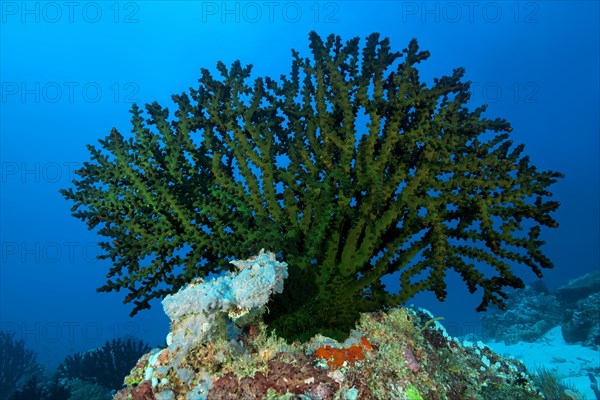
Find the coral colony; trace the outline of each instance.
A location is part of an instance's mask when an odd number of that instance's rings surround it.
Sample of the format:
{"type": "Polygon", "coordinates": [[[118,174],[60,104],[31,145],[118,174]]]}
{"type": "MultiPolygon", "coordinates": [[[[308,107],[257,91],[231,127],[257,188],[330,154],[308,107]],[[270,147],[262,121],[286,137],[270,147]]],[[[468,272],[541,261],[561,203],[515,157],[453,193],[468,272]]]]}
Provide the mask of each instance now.
{"type": "MultiPolygon", "coordinates": [[[[468,110],[469,87],[461,67],[427,85],[420,80],[417,66],[430,56],[413,39],[402,52],[392,51],[388,40],[372,33],[361,47],[358,37],[345,42],[336,35],[321,39],[314,31],[309,36],[311,57],[303,57],[294,50],[290,75],[251,78],[251,68],[235,61],[230,68],[218,62],[219,78],[202,68],[198,88],[173,97],[177,110],[173,113],[156,103],[146,104],[145,113],[135,104],[132,109],[132,134],[126,137],[114,128],[98,147],[90,146],[91,160],[80,169],[74,187],[60,192],[74,203],[73,214],[108,239],[100,244],[112,266],[100,291],[128,290],[125,302],[134,304],[132,316],[159,298],[173,323],[167,348],[141,361],[132,382],[155,394],[162,383],[175,397],[190,389],[199,396],[234,393],[248,375],[255,380],[243,393],[271,389],[283,396],[291,387],[266,385],[276,378],[291,379],[290,360],[302,363],[321,357],[326,369],[363,363],[393,346],[377,338],[408,343],[394,349],[414,376],[427,372],[423,335],[436,327],[407,311],[398,311],[412,322],[409,337],[357,333],[360,320],[376,318],[384,333],[392,314],[378,314],[396,308],[421,291],[431,291],[442,301],[446,296],[445,275],[452,269],[461,276],[470,292],[481,291],[480,311],[491,303],[503,307],[504,288],[525,286],[511,268],[511,263],[527,265],[538,277],[553,264],[541,251],[540,228],[558,226],[550,215],[558,207],[547,188],[563,175],[553,171],[538,171],[523,154],[524,145],[512,146],[510,125],[506,120],[483,118],[484,106],[468,110]],[[398,272],[400,292],[391,294],[381,278],[398,272]],[[226,357],[237,357],[253,373],[231,366],[226,357]],[[302,350],[285,346],[306,346],[325,336],[319,347],[302,350]],[[209,282],[203,280],[211,273],[226,274],[209,282]],[[264,349],[256,348],[260,336],[264,349]],[[274,251],[286,262],[277,262],[274,251]],[[256,354],[261,363],[252,364],[256,354]]],[[[332,378],[311,368],[293,373],[313,376],[314,387],[298,383],[297,388],[335,393],[350,382],[353,389],[366,391],[364,382],[332,378]]],[[[417,398],[436,382],[400,381],[389,371],[393,389],[407,398],[417,398]]],[[[433,348],[454,349],[460,347],[432,332],[433,348]]],[[[456,396],[462,399],[478,379],[472,376],[456,396]]],[[[382,387],[377,395],[390,395],[382,387]]]]}

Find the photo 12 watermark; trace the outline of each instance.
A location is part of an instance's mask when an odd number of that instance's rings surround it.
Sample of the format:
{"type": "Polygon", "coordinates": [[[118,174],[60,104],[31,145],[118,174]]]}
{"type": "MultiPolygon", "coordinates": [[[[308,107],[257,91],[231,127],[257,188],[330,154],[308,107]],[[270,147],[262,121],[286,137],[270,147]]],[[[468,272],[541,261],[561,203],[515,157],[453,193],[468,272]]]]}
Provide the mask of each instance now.
{"type": "Polygon", "coordinates": [[[39,104],[44,103],[48,104],[59,103],[92,103],[106,102],[131,104],[139,101],[135,96],[139,93],[139,87],[136,82],[128,81],[123,83],[119,82],[103,83],[91,81],[84,82],[76,81],[50,81],[46,82],[38,81],[3,81],[0,86],[0,99],[1,103],[35,103],[39,104]]]}
{"type": "Polygon", "coordinates": [[[540,7],[538,2],[524,1],[500,1],[496,2],[474,1],[402,1],[401,6],[401,13],[400,20],[404,23],[412,22],[431,23],[449,23],[453,24],[460,23],[497,23],[509,21],[513,23],[533,24],[539,22],[540,14],[540,7]]]}
{"type": "Polygon", "coordinates": [[[67,264],[96,263],[100,261],[99,256],[105,252],[97,242],[78,242],[74,241],[68,242],[57,242],[51,241],[47,242],[37,241],[2,241],[0,245],[2,263],[12,265],[21,264],[67,264]]]}
{"type": "Polygon", "coordinates": [[[246,23],[250,24],[263,23],[295,23],[306,22],[332,24],[339,22],[340,14],[340,2],[335,1],[220,1],[202,1],[201,6],[201,23],[246,23]]]}
{"type": "Polygon", "coordinates": [[[64,23],[72,24],[79,23],[95,24],[105,22],[124,24],[134,24],[140,22],[140,6],[143,2],[126,1],[122,2],[114,1],[1,1],[0,5],[0,20],[3,24],[18,23],[29,24],[34,23],[39,24],[43,23],[47,24],[64,23]]]}
{"type": "Polygon", "coordinates": [[[23,321],[19,322],[3,321],[0,328],[1,331],[13,336],[18,340],[23,340],[29,344],[55,344],[59,343],[70,344],[81,343],[98,344],[110,339],[125,337],[136,337],[140,336],[141,330],[140,326],[134,322],[127,322],[120,324],[112,324],[108,325],[97,322],[89,321],[49,321],[45,322],[37,321],[23,321]]]}
{"type": "Polygon", "coordinates": [[[508,83],[494,82],[481,82],[473,81],[470,85],[471,101],[489,103],[510,102],[520,104],[535,104],[540,102],[540,87],[538,83],[533,81],[513,82],[508,83]]]}
{"type": "Polygon", "coordinates": [[[21,184],[36,183],[48,183],[52,184],[61,183],[70,183],[76,178],[76,172],[83,164],[79,162],[70,162],[66,161],[62,162],[50,161],[45,162],[35,161],[31,162],[21,161],[3,161],[0,165],[0,183],[4,184],[9,183],[17,183],[21,184]]]}

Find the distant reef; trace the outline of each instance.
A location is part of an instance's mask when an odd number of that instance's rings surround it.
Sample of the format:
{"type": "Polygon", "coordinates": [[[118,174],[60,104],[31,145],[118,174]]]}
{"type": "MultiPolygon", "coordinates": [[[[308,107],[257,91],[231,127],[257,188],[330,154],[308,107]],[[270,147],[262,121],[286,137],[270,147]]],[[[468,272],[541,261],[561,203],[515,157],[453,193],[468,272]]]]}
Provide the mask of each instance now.
{"type": "Polygon", "coordinates": [[[483,331],[484,340],[494,340],[512,344],[519,342],[532,342],[537,340],[554,327],[560,325],[565,342],[572,344],[580,344],[597,349],[600,344],[600,272],[596,271],[586,274],[575,279],[553,291],[548,290],[544,284],[540,281],[523,289],[518,289],[509,293],[506,303],[506,310],[495,310],[482,317],[483,331]]]}

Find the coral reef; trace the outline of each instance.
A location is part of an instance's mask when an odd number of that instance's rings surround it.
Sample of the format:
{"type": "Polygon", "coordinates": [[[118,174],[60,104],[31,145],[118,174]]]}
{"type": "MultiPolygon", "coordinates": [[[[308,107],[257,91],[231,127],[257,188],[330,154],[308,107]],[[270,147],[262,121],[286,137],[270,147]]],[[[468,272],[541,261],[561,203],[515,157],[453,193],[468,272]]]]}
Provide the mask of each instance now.
{"type": "Polygon", "coordinates": [[[134,385],[123,389],[114,396],[113,400],[154,400],[155,398],[152,389],[152,385],[150,381],[144,381],[138,385],[134,385]]]}
{"type": "Polygon", "coordinates": [[[76,378],[67,382],[67,386],[70,393],[68,400],[111,400],[113,397],[110,389],[95,383],[76,378]]]}
{"type": "Polygon", "coordinates": [[[562,286],[556,290],[556,296],[560,304],[563,311],[561,328],[565,341],[569,343],[581,343],[587,346],[600,348],[600,272],[591,272],[572,280],[567,284],[562,286]]]}
{"type": "MultiPolygon", "coordinates": [[[[274,254],[261,251],[259,255],[243,262],[235,262],[241,271],[200,284],[193,283],[163,301],[163,305],[172,318],[167,348],[153,350],[142,356],[125,380],[128,386],[115,395],[115,400],[136,399],[146,400],[289,399],[439,399],[460,400],[467,399],[520,398],[534,399],[541,398],[521,363],[504,359],[482,344],[462,343],[448,336],[436,318],[426,311],[401,308],[362,314],[358,323],[344,342],[318,334],[303,344],[296,342],[290,344],[267,329],[260,313],[249,319],[231,315],[219,307],[208,307],[213,291],[224,288],[222,299],[232,299],[229,295],[238,282],[245,282],[244,296],[232,300],[231,305],[240,304],[240,299],[255,298],[267,288],[268,295],[274,295],[283,283],[285,263],[276,262],[274,254]],[[204,323],[185,323],[189,316],[205,314],[204,323]],[[274,277],[265,285],[256,285],[253,280],[266,276],[274,277]],[[220,313],[226,319],[206,318],[210,312],[220,313]],[[182,304],[181,312],[175,312],[174,304],[182,304]],[[183,329],[187,335],[172,334],[183,329]]],[[[267,295],[252,306],[260,311],[268,300],[267,295]]],[[[246,313],[254,313],[251,307],[246,313]]]]}
{"type": "MultiPolygon", "coordinates": [[[[71,398],[71,392],[68,387],[69,382],[58,378],[56,376],[44,382],[43,377],[35,375],[11,395],[10,400],[76,400],[71,398]]],[[[103,398],[97,398],[90,396],[86,396],[86,400],[106,400],[106,392],[103,398]]]]}
{"type": "Polygon", "coordinates": [[[560,305],[555,296],[539,285],[532,285],[523,289],[519,289],[509,292],[506,302],[506,310],[496,310],[487,314],[482,317],[483,336],[484,340],[494,339],[510,345],[521,341],[530,342],[538,340],[551,329],[561,323],[562,313],[560,305]]]}
{"type": "MultiPolygon", "coordinates": [[[[38,377],[34,375],[27,380],[21,387],[17,389],[10,395],[9,400],[35,400],[42,399],[43,394],[43,390],[38,384],[38,377]]],[[[3,391],[0,391],[0,395],[4,393],[3,391]]]]}
{"type": "Polygon", "coordinates": [[[505,310],[495,310],[482,317],[483,335],[484,340],[492,340],[501,341],[507,344],[513,344],[520,341],[527,342],[534,342],[555,326],[560,325],[564,341],[571,344],[578,343],[594,348],[600,347],[600,284],[600,272],[592,272],[579,277],[551,292],[540,282],[522,289],[517,289],[508,293],[505,310]]]}
{"type": "Polygon", "coordinates": [[[566,342],[571,343],[581,343],[586,346],[600,348],[600,291],[599,291],[577,301],[573,307],[565,310],[563,314],[563,318],[561,328],[563,336],[566,342]]]}
{"type": "Polygon", "coordinates": [[[524,145],[516,145],[509,139],[512,128],[506,120],[484,118],[485,105],[469,111],[465,105],[470,98],[469,83],[462,81],[465,69],[459,68],[427,85],[421,81],[417,67],[430,56],[413,39],[401,53],[393,51],[388,40],[371,33],[362,47],[358,37],[345,42],[335,34],[323,39],[313,32],[309,34],[311,54],[307,58],[294,51],[291,72],[277,80],[268,77],[251,80],[251,68],[235,61],[230,68],[218,62],[219,79],[203,68],[198,88],[172,98],[178,107],[173,116],[156,102],[146,105],[147,116],[136,104],[132,109],[133,135],[126,137],[115,129],[97,146],[88,146],[92,158],[79,171],[73,187],[60,192],[73,203],[73,215],[104,236],[102,258],[113,262],[101,291],[128,290],[125,302],[134,303],[132,314],[150,306],[150,301],[175,292],[189,282],[213,272],[232,271],[229,260],[249,257],[263,247],[279,250],[289,264],[289,278],[284,291],[272,298],[265,321],[284,338],[305,340],[319,333],[343,340],[362,313],[402,304],[419,292],[432,291],[440,301],[446,298],[445,276],[451,268],[460,275],[471,292],[482,292],[481,311],[491,304],[503,306],[504,288],[525,286],[509,264],[523,263],[538,276],[553,264],[541,251],[540,228],[558,226],[550,214],[558,207],[547,188],[563,175],[553,171],[538,171],[523,153],[524,145]],[[391,294],[380,281],[383,276],[399,271],[400,293],[391,294]],[[484,272],[478,268],[484,263],[491,267],[484,272]]]}
{"type": "Polygon", "coordinates": [[[595,271],[575,278],[570,281],[556,290],[555,295],[562,305],[566,307],[571,307],[580,300],[589,297],[591,294],[600,292],[600,271],[595,271]]]}
{"type": "Polygon", "coordinates": [[[229,324],[230,329],[234,329],[245,321],[247,325],[251,320],[262,314],[270,296],[283,291],[283,282],[288,276],[286,262],[277,262],[275,254],[261,249],[259,255],[244,261],[238,260],[230,262],[238,268],[237,273],[229,273],[205,283],[202,279],[198,279],[175,294],[166,296],[162,302],[164,310],[172,322],[171,332],[167,339],[167,344],[179,346],[185,351],[191,344],[217,339],[214,335],[219,333],[220,324],[229,324]],[[238,322],[234,326],[231,322],[238,322]]]}
{"type": "Polygon", "coordinates": [[[566,383],[554,372],[545,368],[539,368],[531,373],[531,376],[534,382],[544,396],[545,399],[562,400],[585,400],[584,396],[577,392],[574,387],[566,383]]]}
{"type": "Polygon", "coordinates": [[[382,312],[362,314],[359,323],[348,339],[343,343],[318,335],[304,344],[287,345],[284,340],[270,335],[262,323],[256,325],[254,335],[241,333],[235,341],[197,345],[189,349],[179,367],[187,367],[188,374],[174,373],[168,357],[152,366],[147,355],[132,371],[130,377],[147,375],[149,369],[168,371],[159,381],[143,380],[122,390],[114,399],[228,399],[235,400],[258,399],[402,399],[505,399],[512,398],[535,399],[541,398],[522,365],[516,361],[504,359],[481,344],[465,344],[448,336],[439,323],[426,325],[434,317],[422,310],[397,308],[382,312]],[[211,381],[204,392],[198,391],[195,383],[211,381]]]}
{"type": "MultiPolygon", "coordinates": [[[[71,392],[68,386],[69,382],[56,376],[55,376],[44,383],[43,387],[43,394],[40,400],[70,400],[71,392]]],[[[97,400],[92,397],[87,397],[87,400],[97,400]]],[[[33,398],[28,400],[34,400],[33,398]]]]}
{"type": "Polygon", "coordinates": [[[283,282],[287,277],[287,263],[276,261],[276,254],[262,250],[258,255],[246,260],[235,260],[230,262],[237,267],[238,271],[208,281],[198,280],[188,285],[173,295],[168,295],[162,302],[165,312],[171,320],[171,330],[166,340],[168,347],[160,351],[151,353],[147,360],[149,366],[144,373],[144,380],[151,380],[153,388],[166,379],[168,383],[170,374],[175,373],[180,381],[189,384],[194,376],[196,384],[194,390],[200,397],[212,387],[212,376],[204,372],[202,380],[192,371],[197,371],[197,367],[185,368],[190,365],[186,358],[191,350],[200,348],[202,352],[216,343],[234,341],[234,348],[226,352],[234,357],[242,347],[235,340],[243,327],[249,326],[262,315],[271,295],[283,292],[283,282]]]}
{"type": "Polygon", "coordinates": [[[14,340],[14,333],[0,331],[0,400],[5,400],[18,388],[20,384],[27,383],[23,390],[35,390],[31,387],[36,385],[35,375],[42,373],[42,368],[37,361],[37,357],[35,352],[26,348],[23,340],[14,340]],[[34,378],[32,382],[29,378],[34,378]]]}
{"type": "MultiPolygon", "coordinates": [[[[41,368],[35,361],[35,353],[24,349],[22,341],[12,342],[12,336],[1,332],[4,347],[0,355],[0,362],[3,368],[14,367],[14,373],[9,384],[0,388],[1,399],[20,400],[108,400],[112,398],[112,394],[123,386],[123,379],[129,372],[141,355],[150,349],[148,345],[141,341],[130,338],[108,341],[100,348],[84,353],[79,353],[69,356],[60,364],[56,373],[52,378],[44,378],[41,373],[41,368]],[[21,354],[20,358],[26,360],[29,367],[24,369],[16,363],[11,353],[21,354]],[[31,377],[19,387],[19,382],[27,378],[31,377]]],[[[9,376],[3,372],[3,376],[9,376]]]]}
{"type": "MultiPolygon", "coordinates": [[[[62,363],[58,366],[57,376],[70,381],[82,380],[88,383],[100,385],[108,391],[120,389],[123,385],[123,379],[136,363],[140,356],[151,349],[147,344],[140,340],[132,338],[118,338],[106,342],[99,348],[81,353],[76,353],[66,357],[62,363]]],[[[80,384],[72,384],[70,387],[74,392],[79,390],[85,392],[90,388],[82,389],[80,384]]]]}

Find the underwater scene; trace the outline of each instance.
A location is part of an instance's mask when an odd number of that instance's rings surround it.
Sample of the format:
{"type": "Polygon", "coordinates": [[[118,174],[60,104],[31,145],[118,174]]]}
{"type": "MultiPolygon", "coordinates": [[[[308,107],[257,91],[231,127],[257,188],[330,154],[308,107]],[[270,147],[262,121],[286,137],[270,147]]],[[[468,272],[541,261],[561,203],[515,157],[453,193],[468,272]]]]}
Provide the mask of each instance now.
{"type": "Polygon", "coordinates": [[[600,400],[600,3],[595,1],[375,1],[345,0],[259,1],[5,1],[0,1],[0,246],[0,400],[199,400],[203,399],[338,400],[501,400],[505,399],[600,400]]]}

